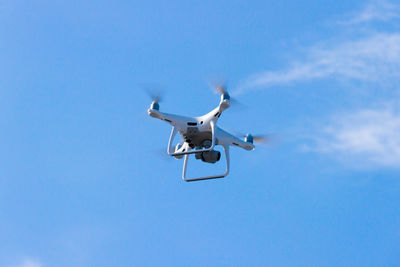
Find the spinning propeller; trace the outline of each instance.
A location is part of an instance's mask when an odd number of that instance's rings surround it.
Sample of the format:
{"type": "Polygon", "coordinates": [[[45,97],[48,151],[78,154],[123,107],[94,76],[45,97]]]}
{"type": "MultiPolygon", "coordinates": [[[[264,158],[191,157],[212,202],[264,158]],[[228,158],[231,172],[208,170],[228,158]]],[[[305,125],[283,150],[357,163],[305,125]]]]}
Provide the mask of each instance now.
{"type": "Polygon", "coordinates": [[[145,91],[147,94],[153,101],[150,108],[155,110],[159,110],[159,103],[162,102],[163,96],[163,95],[162,91],[158,88],[156,87],[160,87],[153,84],[144,84],[146,85],[141,85],[141,86],[145,91]]]}
{"type": "Polygon", "coordinates": [[[230,96],[226,88],[226,85],[224,84],[219,84],[221,85],[217,85],[215,89],[215,92],[222,95],[223,99],[225,99],[230,100],[230,96]]]}
{"type": "Polygon", "coordinates": [[[214,79],[210,81],[209,80],[209,84],[212,89],[216,94],[221,94],[224,98],[222,99],[225,99],[230,100],[230,96],[227,90],[227,87],[226,82],[220,79],[214,79]]]}
{"type": "Polygon", "coordinates": [[[241,137],[244,137],[245,142],[249,142],[251,143],[255,142],[261,144],[271,143],[270,142],[272,138],[268,135],[255,135],[247,134],[243,135],[242,133],[241,137]]]}
{"type": "Polygon", "coordinates": [[[209,81],[210,86],[216,94],[221,94],[221,99],[224,100],[229,100],[229,101],[232,107],[233,104],[237,109],[238,107],[242,109],[246,107],[246,106],[235,98],[231,97],[227,89],[227,83],[224,81],[219,80],[215,80],[210,82],[209,81]]]}
{"type": "Polygon", "coordinates": [[[232,131],[235,135],[244,138],[244,139],[245,142],[261,144],[262,145],[270,144],[276,140],[276,136],[272,134],[267,134],[253,135],[249,133],[245,134],[239,132],[233,131],[232,131]]]}

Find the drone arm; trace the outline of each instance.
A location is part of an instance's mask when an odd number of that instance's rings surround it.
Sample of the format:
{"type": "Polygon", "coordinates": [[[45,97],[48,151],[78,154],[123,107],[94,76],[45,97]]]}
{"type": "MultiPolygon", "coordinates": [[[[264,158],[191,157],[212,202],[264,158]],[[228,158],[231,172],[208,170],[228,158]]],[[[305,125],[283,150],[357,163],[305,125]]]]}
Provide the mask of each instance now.
{"type": "Polygon", "coordinates": [[[221,100],[218,107],[219,107],[219,110],[221,113],[225,110],[230,107],[230,100],[228,99],[221,99],[221,100]]]}
{"type": "Polygon", "coordinates": [[[211,176],[200,177],[194,178],[186,178],[186,173],[189,156],[189,154],[186,154],[185,156],[182,175],[183,180],[187,182],[204,180],[221,178],[225,177],[229,174],[230,166],[229,146],[228,144],[224,144],[223,147],[224,147],[226,162],[226,170],[224,174],[217,175],[211,176]]]}
{"type": "Polygon", "coordinates": [[[234,141],[231,142],[231,145],[233,145],[237,146],[246,150],[253,150],[255,147],[253,143],[243,141],[237,138],[235,138],[234,141]]]}
{"type": "Polygon", "coordinates": [[[165,121],[171,124],[172,125],[174,125],[174,121],[177,119],[179,119],[178,116],[166,113],[164,113],[154,109],[148,109],[148,114],[152,117],[157,118],[161,120],[165,121]]]}
{"type": "Polygon", "coordinates": [[[154,118],[158,118],[158,119],[166,121],[170,123],[172,122],[171,120],[167,119],[166,118],[165,114],[155,109],[148,109],[148,115],[154,118]]]}
{"type": "Polygon", "coordinates": [[[211,122],[216,122],[221,115],[223,111],[230,107],[230,101],[226,99],[222,99],[217,107],[202,117],[203,118],[206,120],[213,121],[211,122]]]}
{"type": "Polygon", "coordinates": [[[253,150],[255,147],[253,143],[247,142],[233,135],[218,127],[216,127],[216,130],[219,142],[220,142],[224,144],[235,146],[242,148],[246,150],[253,150]]]}

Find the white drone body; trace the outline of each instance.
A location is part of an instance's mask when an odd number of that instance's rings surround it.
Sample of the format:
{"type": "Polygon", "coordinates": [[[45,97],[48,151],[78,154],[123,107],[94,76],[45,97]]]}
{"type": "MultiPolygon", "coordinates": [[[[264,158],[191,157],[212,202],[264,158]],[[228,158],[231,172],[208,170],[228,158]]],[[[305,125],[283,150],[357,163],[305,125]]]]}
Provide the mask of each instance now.
{"type": "Polygon", "coordinates": [[[196,181],[210,179],[222,178],[227,176],[230,168],[229,147],[234,146],[240,147],[246,150],[253,150],[255,147],[253,143],[253,137],[249,134],[242,139],[227,132],[217,126],[217,121],[220,116],[230,105],[230,95],[224,90],[222,90],[221,100],[218,106],[210,112],[200,117],[189,117],[165,113],[159,111],[159,105],[157,97],[153,102],[148,110],[148,114],[152,117],[160,119],[171,124],[172,128],[167,150],[168,155],[172,156],[178,159],[184,158],[182,177],[184,181],[196,181]],[[187,166],[190,154],[194,154],[196,159],[209,163],[216,163],[220,158],[220,152],[214,149],[218,144],[224,148],[226,161],[226,170],[224,174],[203,177],[187,178],[186,175],[187,166]],[[172,144],[178,131],[181,136],[183,141],[175,145],[172,144]]]}

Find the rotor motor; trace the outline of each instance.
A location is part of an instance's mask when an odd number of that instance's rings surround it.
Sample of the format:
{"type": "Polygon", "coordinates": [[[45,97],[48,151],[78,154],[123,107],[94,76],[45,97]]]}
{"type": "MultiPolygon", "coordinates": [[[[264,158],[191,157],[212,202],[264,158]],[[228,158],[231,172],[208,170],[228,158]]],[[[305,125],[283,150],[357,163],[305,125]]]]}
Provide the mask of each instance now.
{"type": "Polygon", "coordinates": [[[160,106],[159,105],[158,101],[153,101],[150,107],[150,109],[153,109],[158,111],[160,106]]]}

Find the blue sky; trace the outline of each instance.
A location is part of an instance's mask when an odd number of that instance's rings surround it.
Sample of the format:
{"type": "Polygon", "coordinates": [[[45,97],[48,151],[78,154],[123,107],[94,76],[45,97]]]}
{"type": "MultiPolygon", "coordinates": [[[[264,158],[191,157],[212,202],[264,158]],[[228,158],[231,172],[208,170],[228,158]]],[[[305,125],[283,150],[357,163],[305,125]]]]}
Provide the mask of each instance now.
{"type": "MultiPolygon", "coordinates": [[[[400,77],[400,5],[393,1],[196,1],[1,1],[0,6],[0,152],[0,267],[84,266],[398,266],[400,262],[400,118],[398,84],[400,77]],[[250,152],[234,148],[231,152],[232,170],[226,179],[185,184],[181,179],[182,161],[162,157],[158,152],[166,147],[170,130],[169,125],[148,117],[146,111],[151,101],[138,85],[148,83],[160,84],[166,94],[160,110],[191,116],[202,115],[218,104],[219,98],[208,88],[207,79],[218,76],[227,78],[230,90],[247,108],[226,110],[218,124],[224,128],[245,132],[277,134],[278,142],[250,152]]],[[[193,174],[217,170],[224,167],[194,164],[189,171],[193,174]]]]}

